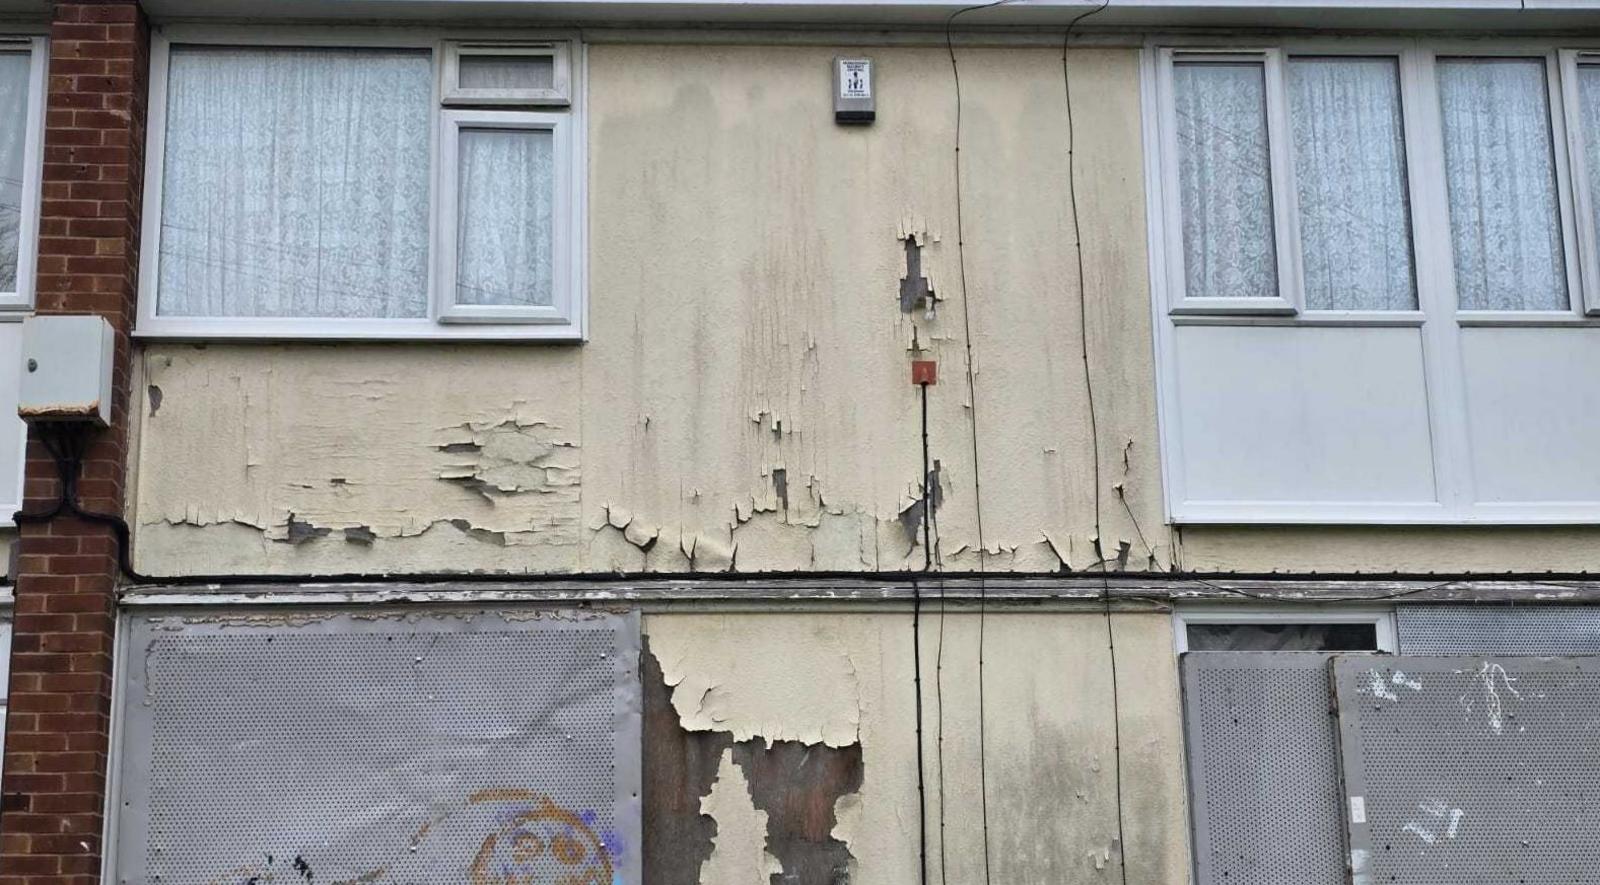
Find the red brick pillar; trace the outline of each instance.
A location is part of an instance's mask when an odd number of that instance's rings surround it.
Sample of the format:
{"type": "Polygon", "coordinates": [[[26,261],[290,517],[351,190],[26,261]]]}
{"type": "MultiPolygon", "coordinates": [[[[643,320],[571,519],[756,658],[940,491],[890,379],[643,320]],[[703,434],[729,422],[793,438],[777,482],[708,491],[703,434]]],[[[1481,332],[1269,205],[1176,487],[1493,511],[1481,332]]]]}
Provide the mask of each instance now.
{"type": "MultiPolygon", "coordinates": [[[[60,516],[49,523],[22,525],[19,544],[9,707],[0,808],[0,885],[77,885],[99,881],[106,786],[116,584],[119,574],[115,536],[107,526],[60,516]]],[[[86,510],[121,514],[125,481],[131,330],[135,316],[149,44],[147,23],[136,0],[55,2],[51,32],[36,298],[38,314],[99,314],[117,330],[112,427],[94,433],[84,459],[79,501],[86,510]]],[[[25,509],[47,511],[57,494],[56,468],[34,434],[30,434],[25,480],[25,509]]]]}

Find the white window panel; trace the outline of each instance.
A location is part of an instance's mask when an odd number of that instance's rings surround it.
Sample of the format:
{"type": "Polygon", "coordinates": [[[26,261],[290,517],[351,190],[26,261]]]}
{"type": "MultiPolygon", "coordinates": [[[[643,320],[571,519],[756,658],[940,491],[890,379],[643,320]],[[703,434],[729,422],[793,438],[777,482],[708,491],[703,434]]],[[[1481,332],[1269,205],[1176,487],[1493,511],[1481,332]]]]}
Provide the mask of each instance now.
{"type": "Polygon", "coordinates": [[[28,308],[32,305],[42,162],[42,122],[46,51],[44,38],[0,39],[0,308],[28,308]]]}
{"type": "Polygon", "coordinates": [[[571,40],[477,42],[405,31],[172,25],[153,39],[145,205],[145,225],[138,336],[181,338],[582,339],[584,327],[584,162],[581,96],[571,40]],[[548,108],[537,112],[447,110],[463,97],[476,105],[521,105],[548,108]],[[477,121],[463,135],[461,121],[477,121]]]}
{"type": "Polygon", "coordinates": [[[569,323],[571,314],[569,235],[559,220],[569,217],[570,185],[557,171],[567,165],[568,137],[565,115],[480,111],[446,111],[442,171],[450,180],[440,183],[445,227],[441,239],[441,318],[448,321],[569,323]]]}

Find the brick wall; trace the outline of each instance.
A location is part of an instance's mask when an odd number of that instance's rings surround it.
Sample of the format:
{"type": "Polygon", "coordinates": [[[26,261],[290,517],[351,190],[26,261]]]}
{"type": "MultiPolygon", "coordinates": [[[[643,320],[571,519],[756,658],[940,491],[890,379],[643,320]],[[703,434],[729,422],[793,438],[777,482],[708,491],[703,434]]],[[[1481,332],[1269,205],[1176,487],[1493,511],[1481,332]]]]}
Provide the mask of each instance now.
{"type": "MultiPolygon", "coordinates": [[[[108,751],[115,586],[118,576],[115,538],[108,527],[63,517],[49,523],[23,525],[19,542],[11,681],[0,814],[0,885],[98,882],[108,751]]],[[[127,409],[138,256],[148,62],[148,27],[136,1],[55,3],[51,31],[37,288],[38,313],[96,313],[109,319],[117,333],[113,426],[96,434],[86,456],[79,498],[85,509],[121,514],[126,473],[127,409]]],[[[25,479],[25,507],[34,511],[47,509],[56,497],[55,467],[36,439],[30,437],[25,479]]]]}

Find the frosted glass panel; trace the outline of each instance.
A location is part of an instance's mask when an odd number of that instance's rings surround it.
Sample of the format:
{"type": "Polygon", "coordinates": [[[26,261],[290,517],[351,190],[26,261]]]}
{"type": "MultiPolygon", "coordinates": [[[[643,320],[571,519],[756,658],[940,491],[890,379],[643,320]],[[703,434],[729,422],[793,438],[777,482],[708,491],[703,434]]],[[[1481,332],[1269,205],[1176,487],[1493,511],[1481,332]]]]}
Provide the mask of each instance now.
{"type": "Polygon", "coordinates": [[[1536,58],[1439,59],[1437,66],[1457,293],[1460,308],[1468,310],[1568,310],[1569,306],[1544,60],[1536,58]]]}
{"type": "Polygon", "coordinates": [[[552,57],[535,55],[464,55],[459,56],[458,77],[459,87],[467,89],[547,89],[553,86],[554,66],[552,57]]]}
{"type": "Polygon", "coordinates": [[[1274,297],[1278,296],[1266,114],[1264,67],[1258,63],[1178,63],[1173,66],[1186,295],[1191,298],[1238,297],[1274,297]]]}
{"type": "Polygon", "coordinates": [[[457,302],[466,305],[525,305],[548,306],[553,303],[552,235],[554,178],[553,133],[548,130],[463,129],[460,133],[459,168],[457,302]]]}
{"type": "Polygon", "coordinates": [[[1289,65],[1290,110],[1295,146],[1295,167],[1307,308],[1313,310],[1412,310],[1417,308],[1407,189],[1398,64],[1393,58],[1307,58],[1294,58],[1289,65]]]}
{"type": "Polygon", "coordinates": [[[429,190],[430,138],[434,111],[432,54],[425,50],[178,47],[171,50],[158,283],[158,312],[164,316],[365,318],[427,317],[428,311],[429,190]]]}
{"type": "Polygon", "coordinates": [[[22,213],[22,185],[25,172],[24,153],[26,140],[27,102],[31,59],[28,53],[0,52],[0,292],[16,292],[22,213]]]}

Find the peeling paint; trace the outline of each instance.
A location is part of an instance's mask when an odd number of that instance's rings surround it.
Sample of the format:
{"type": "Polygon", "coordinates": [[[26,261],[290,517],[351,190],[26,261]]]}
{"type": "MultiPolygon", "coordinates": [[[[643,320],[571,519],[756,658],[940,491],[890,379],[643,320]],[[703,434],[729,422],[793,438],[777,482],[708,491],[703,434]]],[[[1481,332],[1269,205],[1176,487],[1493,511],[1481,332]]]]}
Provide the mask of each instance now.
{"type": "Polygon", "coordinates": [[[710,793],[700,803],[701,813],[716,823],[716,841],[713,849],[700,868],[697,881],[707,883],[762,883],[770,878],[781,881],[783,866],[767,849],[768,814],[754,806],[742,769],[734,763],[734,749],[730,746],[722,752],[715,783],[710,793]]]}

